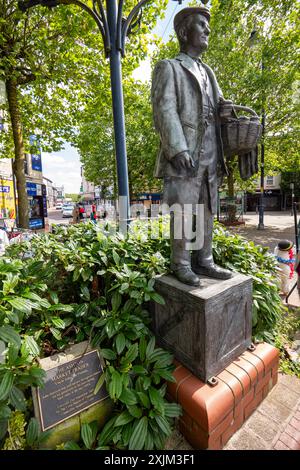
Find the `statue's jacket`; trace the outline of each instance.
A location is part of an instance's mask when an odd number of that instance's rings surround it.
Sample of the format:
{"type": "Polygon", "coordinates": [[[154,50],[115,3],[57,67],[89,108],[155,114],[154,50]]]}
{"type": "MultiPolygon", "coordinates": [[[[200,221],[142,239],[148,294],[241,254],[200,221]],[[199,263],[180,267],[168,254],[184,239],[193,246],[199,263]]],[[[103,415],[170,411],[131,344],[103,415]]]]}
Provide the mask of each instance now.
{"type": "MultiPolygon", "coordinates": [[[[154,70],[152,82],[152,101],[155,127],[160,136],[160,148],[156,163],[154,175],[159,178],[167,176],[180,177],[196,177],[199,163],[200,152],[205,125],[202,102],[201,86],[198,65],[188,54],[181,53],[174,59],[166,59],[158,62],[154,70]],[[178,154],[188,150],[195,161],[195,168],[178,172],[171,163],[171,159],[178,154]]],[[[223,96],[213,72],[207,65],[203,64],[206,70],[212,86],[216,125],[216,133],[218,153],[218,175],[221,176],[227,173],[222,146],[220,123],[217,112],[219,99],[223,96]]]]}

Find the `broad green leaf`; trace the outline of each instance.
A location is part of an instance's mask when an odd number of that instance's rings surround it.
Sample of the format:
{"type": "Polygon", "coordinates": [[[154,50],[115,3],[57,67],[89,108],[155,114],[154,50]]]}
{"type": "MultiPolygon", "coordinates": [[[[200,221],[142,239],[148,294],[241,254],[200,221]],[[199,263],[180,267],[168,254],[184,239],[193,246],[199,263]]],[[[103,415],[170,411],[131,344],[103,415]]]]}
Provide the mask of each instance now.
{"type": "Polygon", "coordinates": [[[144,449],[147,450],[153,450],[154,448],[154,444],[151,431],[148,428],[147,436],[146,434],[144,449]]]}
{"type": "Polygon", "coordinates": [[[160,348],[157,348],[151,353],[147,355],[147,358],[149,362],[154,362],[160,360],[165,360],[167,364],[168,363],[171,363],[172,359],[172,355],[164,350],[160,348]]]}
{"type": "Polygon", "coordinates": [[[104,358],[110,360],[115,360],[116,358],[116,354],[113,350],[109,349],[104,349],[106,348],[102,349],[101,348],[101,353],[104,358]]]}
{"type": "Polygon", "coordinates": [[[50,330],[53,335],[55,339],[60,340],[61,340],[61,333],[57,328],[51,327],[50,326],[50,330]]]}
{"type": "Polygon", "coordinates": [[[157,293],[155,292],[151,293],[150,294],[151,299],[155,301],[157,303],[163,305],[165,305],[165,301],[163,297],[157,293]]]}
{"type": "Polygon", "coordinates": [[[47,309],[52,305],[47,301],[49,300],[41,298],[38,294],[37,294],[33,292],[30,292],[23,296],[29,299],[34,300],[38,303],[40,307],[42,307],[46,309],[47,309]]]}
{"type": "Polygon", "coordinates": [[[141,337],[139,347],[139,353],[140,359],[143,363],[144,362],[146,355],[146,349],[147,345],[146,340],[144,336],[141,337]]]}
{"type": "Polygon", "coordinates": [[[6,278],[7,279],[3,281],[3,295],[6,296],[10,293],[14,293],[15,292],[14,289],[17,285],[19,281],[19,276],[15,275],[12,273],[7,273],[6,278]]]}
{"type": "Polygon", "coordinates": [[[82,286],[81,289],[81,297],[86,301],[90,301],[90,292],[87,286],[82,286]]]}
{"type": "Polygon", "coordinates": [[[88,311],[88,304],[84,303],[85,304],[81,304],[78,306],[76,306],[74,311],[77,318],[86,315],[88,311]]]}
{"type": "Polygon", "coordinates": [[[31,418],[28,425],[26,432],[26,438],[27,444],[31,447],[38,442],[39,435],[40,434],[38,422],[36,418],[31,418]]]}
{"type": "Polygon", "coordinates": [[[58,317],[51,317],[51,321],[55,327],[59,329],[63,329],[65,328],[65,324],[64,320],[58,317]]]}
{"type": "Polygon", "coordinates": [[[148,428],[148,420],[146,416],[145,416],[140,420],[139,420],[134,423],[132,435],[130,439],[129,444],[128,446],[129,450],[142,450],[144,446],[148,428]]]}
{"type": "Polygon", "coordinates": [[[120,261],[120,257],[119,256],[115,250],[112,251],[113,259],[114,261],[117,266],[119,266],[120,261]]]}
{"type": "Polygon", "coordinates": [[[134,405],[137,403],[137,399],[135,393],[131,390],[127,388],[126,389],[124,388],[119,398],[120,400],[121,401],[127,405],[134,405]]]}
{"type": "Polygon", "coordinates": [[[0,404],[0,424],[1,422],[1,421],[5,421],[9,418],[11,413],[11,409],[5,404],[0,404]]]}
{"type": "Polygon", "coordinates": [[[57,293],[52,291],[50,291],[49,294],[54,304],[58,304],[59,303],[59,299],[57,293]]]}
{"type": "Polygon", "coordinates": [[[96,395],[102,387],[105,382],[105,379],[106,377],[104,372],[100,377],[99,380],[98,380],[93,393],[95,394],[93,395],[96,395]]]}
{"type": "Polygon", "coordinates": [[[138,344],[136,343],[133,344],[132,343],[125,355],[125,358],[126,362],[132,363],[136,358],[138,355],[138,344]]]}
{"type": "Polygon", "coordinates": [[[9,399],[14,408],[24,412],[26,409],[26,403],[24,393],[20,389],[15,386],[13,386],[9,394],[9,399]]]}
{"type": "Polygon", "coordinates": [[[143,387],[145,390],[149,389],[149,388],[151,384],[151,378],[149,377],[145,377],[143,380],[143,387]]]}
{"type": "Polygon", "coordinates": [[[115,426],[123,426],[132,421],[134,418],[127,410],[123,412],[117,417],[117,418],[115,422],[115,426]]]}
{"type": "Polygon", "coordinates": [[[153,370],[154,373],[157,374],[164,379],[170,382],[176,382],[176,380],[173,375],[171,371],[167,370],[166,368],[162,368],[158,369],[156,367],[153,370]]]}
{"type": "Polygon", "coordinates": [[[158,390],[152,387],[149,387],[148,394],[149,392],[149,397],[152,404],[159,412],[163,413],[164,409],[164,402],[158,390]]]}
{"type": "Polygon", "coordinates": [[[155,421],[156,421],[159,427],[166,436],[167,436],[171,435],[172,431],[168,422],[167,419],[162,416],[155,415],[155,421]]]}
{"type": "Polygon", "coordinates": [[[126,342],[126,341],[125,337],[123,333],[119,333],[116,338],[116,347],[118,354],[121,354],[125,346],[126,342]]]}
{"type": "Polygon", "coordinates": [[[10,343],[8,350],[8,354],[7,355],[9,364],[12,365],[14,365],[17,360],[19,352],[19,348],[15,346],[15,344],[14,343],[10,343]]]}
{"type": "Polygon", "coordinates": [[[155,338],[153,335],[151,339],[150,339],[146,348],[146,356],[147,360],[150,354],[151,355],[153,353],[155,346],[155,338]]]}
{"type": "MultiPolygon", "coordinates": [[[[8,426],[8,422],[9,414],[3,421],[1,418],[1,406],[0,408],[0,440],[2,440],[7,432],[8,426]]],[[[12,411],[7,407],[10,413],[12,411]]]]}
{"type": "Polygon", "coordinates": [[[14,381],[14,375],[12,371],[11,370],[7,370],[1,380],[0,385],[0,401],[5,400],[9,394],[12,388],[14,381]]]}
{"type": "Polygon", "coordinates": [[[81,427],[81,437],[86,447],[86,448],[91,449],[92,446],[95,440],[97,431],[97,426],[95,432],[95,427],[91,422],[90,424],[84,423],[81,427]]]}
{"type": "Polygon", "coordinates": [[[42,386],[44,382],[44,378],[46,377],[46,371],[43,369],[39,367],[34,365],[29,369],[29,373],[32,378],[32,385],[41,386],[42,386]]]}
{"type": "Polygon", "coordinates": [[[115,426],[115,422],[117,418],[116,416],[115,416],[108,421],[102,430],[98,438],[98,445],[101,446],[102,446],[110,442],[110,439],[114,431],[115,426]]]}
{"type": "Polygon", "coordinates": [[[128,410],[130,414],[136,418],[140,418],[142,415],[142,410],[139,406],[135,405],[127,405],[128,410]]]}
{"type": "Polygon", "coordinates": [[[24,338],[22,347],[24,346],[28,353],[32,356],[39,356],[40,352],[40,349],[38,345],[33,336],[31,336],[25,335],[24,338]]]}
{"type": "Polygon", "coordinates": [[[73,310],[73,306],[71,305],[69,305],[58,303],[59,304],[51,305],[51,307],[47,310],[52,311],[57,311],[72,312],[73,310]]]}
{"type": "MultiPolygon", "coordinates": [[[[133,423],[132,421],[122,426],[122,439],[124,446],[126,446],[127,448],[131,436],[132,434],[133,423]]],[[[132,417],[132,420],[134,420],[134,417],[132,417]]]]}
{"type": "Polygon", "coordinates": [[[136,374],[140,374],[145,375],[148,371],[144,367],[139,365],[136,365],[132,367],[132,371],[136,374]]]}
{"type": "Polygon", "coordinates": [[[164,412],[166,417],[173,418],[179,417],[182,413],[182,409],[181,406],[175,403],[165,403],[164,406],[164,412]]]}
{"type": "Polygon", "coordinates": [[[122,297],[119,292],[114,292],[112,296],[112,300],[111,301],[112,305],[112,309],[115,311],[117,311],[118,310],[120,306],[122,301],[122,297]]]}
{"type": "Polygon", "coordinates": [[[32,302],[28,299],[27,299],[20,297],[16,297],[12,299],[8,299],[8,301],[12,307],[26,314],[30,314],[32,310],[32,309],[40,307],[38,305],[38,304],[32,302]]]}
{"type": "Polygon", "coordinates": [[[119,399],[123,389],[123,386],[122,375],[116,371],[113,371],[112,375],[111,373],[111,380],[109,384],[109,389],[110,395],[112,399],[119,399]]]}
{"type": "Polygon", "coordinates": [[[138,397],[143,406],[147,408],[147,409],[150,408],[150,401],[147,394],[143,392],[137,392],[138,397]]]}
{"type": "Polygon", "coordinates": [[[72,441],[69,441],[64,444],[64,450],[82,450],[78,444],[76,442],[72,441]]]}

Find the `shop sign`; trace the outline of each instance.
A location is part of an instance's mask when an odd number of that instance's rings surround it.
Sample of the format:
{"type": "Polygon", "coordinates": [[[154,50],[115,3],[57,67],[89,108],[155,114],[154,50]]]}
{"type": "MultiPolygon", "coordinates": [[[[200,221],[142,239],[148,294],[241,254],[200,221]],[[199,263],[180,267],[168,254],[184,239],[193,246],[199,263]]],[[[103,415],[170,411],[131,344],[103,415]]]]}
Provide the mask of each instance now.
{"type": "Polygon", "coordinates": [[[36,229],[42,229],[44,226],[43,218],[38,218],[36,219],[30,219],[29,222],[29,228],[33,230],[36,229]]]}
{"type": "Polygon", "coordinates": [[[13,181],[11,180],[0,178],[0,203],[1,217],[8,218],[15,218],[15,202],[13,186],[13,181]]]}
{"type": "Polygon", "coordinates": [[[27,194],[30,196],[36,196],[37,194],[37,187],[36,183],[28,182],[26,182],[27,194]]]}
{"type": "Polygon", "coordinates": [[[31,154],[32,170],[39,171],[41,172],[42,170],[42,164],[41,157],[41,153],[37,153],[35,154],[31,154]]]}

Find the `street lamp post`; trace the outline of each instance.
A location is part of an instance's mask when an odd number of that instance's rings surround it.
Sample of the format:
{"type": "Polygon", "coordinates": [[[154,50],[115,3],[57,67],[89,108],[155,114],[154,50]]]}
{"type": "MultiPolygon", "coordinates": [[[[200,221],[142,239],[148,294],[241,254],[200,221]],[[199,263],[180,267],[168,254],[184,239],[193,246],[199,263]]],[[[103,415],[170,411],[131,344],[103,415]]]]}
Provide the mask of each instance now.
{"type": "MultiPolygon", "coordinates": [[[[264,185],[265,171],[264,171],[265,153],[264,141],[265,135],[265,108],[263,103],[262,112],[262,116],[261,120],[262,126],[261,149],[261,166],[260,164],[261,172],[260,194],[259,213],[259,217],[258,230],[262,230],[265,228],[264,225],[264,185]]],[[[263,61],[262,64],[262,74],[264,69],[263,61]]]]}
{"type": "Polygon", "coordinates": [[[294,197],[295,199],[294,190],[294,184],[292,181],[290,184],[290,188],[292,192],[291,197],[292,197],[291,206],[291,215],[295,214],[294,213],[294,197]]]}
{"type": "MultiPolygon", "coordinates": [[[[263,92],[262,99],[262,111],[261,122],[262,126],[261,149],[260,177],[260,185],[259,208],[259,222],[257,228],[258,230],[262,230],[265,228],[264,225],[264,186],[265,170],[264,166],[265,160],[265,147],[264,143],[265,137],[265,123],[266,119],[265,104],[265,96],[263,92]]],[[[258,32],[255,28],[251,33],[251,34],[247,42],[248,46],[253,47],[254,44],[259,40],[258,36],[258,32]]],[[[263,78],[265,69],[264,58],[264,52],[262,47],[261,62],[261,75],[263,78]]]]}
{"type": "MultiPolygon", "coordinates": [[[[143,6],[151,0],[142,0],[137,3],[129,14],[127,18],[123,18],[123,8],[124,0],[106,0],[106,11],[104,8],[102,0],[93,0],[93,8],[90,7],[82,1],[78,0],[19,0],[19,7],[23,12],[34,6],[39,5],[51,7],[55,7],[61,4],[73,4],[79,6],[93,17],[100,31],[103,41],[105,53],[110,63],[110,70],[115,142],[118,183],[118,190],[120,202],[120,219],[126,222],[129,218],[129,190],[125,127],[124,106],[122,84],[122,74],[121,59],[125,54],[125,39],[131,32],[134,27],[139,21],[143,6]]],[[[181,4],[183,0],[174,0],[181,4]]]]}

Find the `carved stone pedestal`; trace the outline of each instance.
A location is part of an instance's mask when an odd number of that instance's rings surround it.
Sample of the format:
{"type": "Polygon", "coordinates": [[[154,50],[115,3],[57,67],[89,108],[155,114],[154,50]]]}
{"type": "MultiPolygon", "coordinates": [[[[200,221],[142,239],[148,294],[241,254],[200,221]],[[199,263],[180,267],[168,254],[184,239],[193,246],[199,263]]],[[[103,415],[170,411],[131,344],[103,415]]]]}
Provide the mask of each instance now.
{"type": "Polygon", "coordinates": [[[201,277],[201,287],[192,287],[181,283],[172,276],[162,276],[157,278],[155,285],[156,290],[165,299],[165,305],[155,304],[152,311],[153,319],[152,327],[158,342],[161,346],[173,353],[176,359],[197,377],[204,382],[216,375],[248,348],[251,343],[252,282],[249,277],[235,273],[233,278],[224,281],[201,277]]]}

